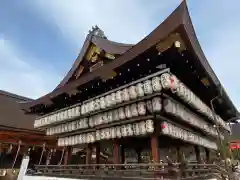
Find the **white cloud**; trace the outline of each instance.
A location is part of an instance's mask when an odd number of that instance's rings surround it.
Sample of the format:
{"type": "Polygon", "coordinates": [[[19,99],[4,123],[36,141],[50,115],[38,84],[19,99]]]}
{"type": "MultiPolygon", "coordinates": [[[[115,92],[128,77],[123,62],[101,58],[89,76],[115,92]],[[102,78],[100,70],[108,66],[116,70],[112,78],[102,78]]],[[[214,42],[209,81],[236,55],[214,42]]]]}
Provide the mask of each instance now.
{"type": "Polygon", "coordinates": [[[49,23],[57,25],[62,34],[68,39],[70,39],[73,43],[79,47],[83,40],[83,35],[87,35],[88,31],[92,26],[97,24],[100,28],[104,30],[109,39],[121,42],[136,43],[151,32],[178,4],[179,0],[164,1],[164,3],[160,3],[157,1],[150,3],[146,3],[145,1],[137,0],[103,0],[99,1],[97,0],[93,1],[85,0],[67,0],[69,1],[61,0],[37,0],[29,2],[32,8],[35,8],[37,12],[39,12],[41,16],[44,16],[49,23]],[[161,14],[159,17],[155,16],[161,14]]]}
{"type": "Polygon", "coordinates": [[[56,73],[49,67],[38,63],[42,61],[33,61],[39,64],[34,65],[29,63],[30,61],[29,57],[22,54],[19,50],[15,48],[13,44],[8,40],[1,38],[0,41],[0,78],[1,76],[0,87],[1,89],[21,95],[33,98],[39,97],[51,91],[56,85],[60,79],[56,73]]]}

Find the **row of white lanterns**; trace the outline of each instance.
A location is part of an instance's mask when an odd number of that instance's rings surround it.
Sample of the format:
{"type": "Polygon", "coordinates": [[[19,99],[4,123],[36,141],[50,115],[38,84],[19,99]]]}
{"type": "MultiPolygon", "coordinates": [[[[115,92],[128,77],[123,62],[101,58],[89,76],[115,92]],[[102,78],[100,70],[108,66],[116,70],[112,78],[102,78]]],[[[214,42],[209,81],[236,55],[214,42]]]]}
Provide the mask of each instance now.
{"type": "MultiPolygon", "coordinates": [[[[186,103],[187,103],[200,113],[206,116],[212,120],[213,122],[214,120],[214,115],[211,109],[187,87],[181,82],[179,80],[177,77],[168,73],[165,73],[161,75],[161,82],[163,89],[169,89],[178,96],[186,103]]],[[[224,122],[221,118],[220,116],[216,115],[216,123],[220,125],[227,130],[230,131],[230,129],[229,125],[224,122]]]]}
{"type": "MultiPolygon", "coordinates": [[[[180,119],[193,126],[201,129],[205,132],[213,136],[218,137],[218,134],[216,130],[213,126],[213,125],[208,124],[203,118],[198,115],[195,114],[188,109],[182,105],[169,99],[165,99],[164,102],[164,106],[163,108],[165,112],[174,116],[180,119]]],[[[223,139],[225,137],[222,135],[219,136],[223,139]]]]}
{"type": "Polygon", "coordinates": [[[122,104],[120,103],[125,102],[136,99],[145,95],[149,95],[155,92],[160,92],[162,88],[161,82],[159,76],[157,76],[147,80],[143,80],[143,81],[122,89],[123,90],[118,90],[114,92],[112,92],[104,96],[91,100],[88,102],[84,103],[80,106],[75,107],[68,110],[61,111],[56,114],[54,114],[35,120],[35,122],[34,127],[37,128],[43,126],[48,125],[52,123],[61,121],[65,120],[82,115],[87,115],[91,113],[99,110],[103,110],[117,104],[122,104]]]}
{"type": "Polygon", "coordinates": [[[102,113],[100,113],[90,117],[89,120],[89,126],[92,127],[103,124],[112,123],[110,122],[116,121],[134,118],[134,117],[143,116],[147,114],[148,107],[151,106],[153,112],[160,112],[162,108],[162,104],[161,99],[160,97],[156,97],[152,99],[147,101],[148,102],[142,101],[135,103],[122,107],[102,113]]]}
{"type": "Polygon", "coordinates": [[[146,80],[142,82],[137,83],[136,85],[132,85],[129,87],[125,88],[121,90],[117,90],[116,92],[112,92],[106,95],[99,98],[94,99],[81,105],[81,111],[82,115],[88,114],[101,109],[105,109],[115,105],[118,104],[122,104],[120,103],[125,102],[136,99],[145,95],[147,95],[151,94],[155,92],[160,92],[162,88],[161,82],[160,81],[160,77],[156,76],[157,77],[154,77],[150,80],[146,80]]]}
{"type": "MultiPolygon", "coordinates": [[[[171,89],[175,93],[187,103],[194,107],[196,110],[205,115],[213,120],[213,114],[210,108],[208,107],[192,92],[182,83],[175,76],[168,73],[165,73],[160,76],[153,77],[151,80],[145,80],[129,87],[115,92],[110,93],[102,97],[94,99],[77,107],[71,108],[62,112],[45,117],[35,121],[35,127],[39,127],[45,125],[50,124],[56,121],[60,121],[75,117],[77,116],[89,114],[98,110],[107,108],[120,103],[141,97],[151,94],[155,92],[160,92],[162,88],[167,89],[171,89]]],[[[230,131],[230,127],[218,116],[217,117],[218,124],[221,124],[225,128],[230,131]]]]}
{"type": "Polygon", "coordinates": [[[146,101],[147,102],[143,101],[139,102],[124,106],[125,107],[120,107],[116,109],[105,112],[99,113],[88,118],[83,118],[83,119],[68,123],[60,125],[54,126],[56,127],[51,127],[47,129],[47,135],[51,135],[69,132],[74,131],[80,129],[84,129],[90,127],[94,127],[99,125],[104,124],[110,123],[114,121],[124,120],[134,118],[139,116],[143,116],[147,114],[147,111],[151,111],[151,113],[153,113],[160,112],[162,108],[162,101],[160,97],[155,97],[153,98],[146,101]]]}
{"type": "Polygon", "coordinates": [[[46,135],[51,135],[64,133],[73,131],[81,129],[85,129],[89,127],[88,124],[88,118],[84,118],[82,119],[68,123],[63,124],[59,125],[58,125],[54,127],[47,128],[46,133],[46,135]]]}
{"type": "Polygon", "coordinates": [[[95,132],[87,133],[82,134],[68,137],[60,138],[58,140],[58,146],[72,146],[74,145],[94,143],[95,141],[109,139],[113,139],[131,136],[145,135],[145,134],[154,132],[154,124],[152,120],[147,120],[132,124],[128,124],[114,127],[102,129],[95,132]]]}
{"type": "Polygon", "coordinates": [[[40,118],[35,120],[34,125],[35,128],[38,128],[42,126],[48,125],[53,123],[62,121],[73,118],[80,116],[81,115],[80,111],[81,112],[80,106],[74,106],[76,107],[69,108],[65,110],[60,111],[56,113],[46,116],[40,118]]]}
{"type": "Polygon", "coordinates": [[[207,148],[216,150],[217,149],[217,145],[215,142],[209,141],[209,140],[199,136],[200,135],[194,134],[191,132],[178,127],[168,122],[163,122],[161,125],[162,129],[162,133],[165,135],[167,135],[174,138],[180,139],[189,143],[191,143],[197,145],[202,146],[207,148]]]}

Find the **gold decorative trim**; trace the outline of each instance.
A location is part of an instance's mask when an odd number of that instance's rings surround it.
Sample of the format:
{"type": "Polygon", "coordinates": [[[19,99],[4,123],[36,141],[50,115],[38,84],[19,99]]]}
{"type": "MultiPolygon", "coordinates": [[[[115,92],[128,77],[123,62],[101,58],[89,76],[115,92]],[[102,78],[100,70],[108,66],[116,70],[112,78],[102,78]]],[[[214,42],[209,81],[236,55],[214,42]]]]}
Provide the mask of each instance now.
{"type": "Polygon", "coordinates": [[[104,62],[103,64],[103,61],[99,61],[99,62],[90,67],[89,70],[91,72],[100,67],[103,66],[104,62]]]}
{"type": "Polygon", "coordinates": [[[175,45],[175,42],[179,42],[177,43],[181,45],[178,47],[176,48],[178,48],[180,52],[186,49],[185,43],[183,41],[179,33],[173,33],[175,34],[171,34],[163,40],[159,42],[156,46],[156,49],[160,52],[162,53],[163,52],[170,48],[174,43],[175,45]]]}

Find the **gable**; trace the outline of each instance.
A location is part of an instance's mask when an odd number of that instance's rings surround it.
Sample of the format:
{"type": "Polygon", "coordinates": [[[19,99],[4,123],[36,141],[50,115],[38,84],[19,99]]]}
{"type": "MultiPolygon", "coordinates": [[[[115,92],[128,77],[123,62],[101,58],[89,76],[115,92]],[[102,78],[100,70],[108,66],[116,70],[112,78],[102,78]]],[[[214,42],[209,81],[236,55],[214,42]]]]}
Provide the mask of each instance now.
{"type": "MultiPolygon", "coordinates": [[[[63,86],[68,83],[79,78],[83,75],[89,72],[91,72],[100,67],[112,61],[118,57],[122,55],[131,48],[133,47],[133,45],[118,43],[109,40],[104,37],[89,34],[86,39],[83,46],[76,60],[66,76],[63,79],[57,87],[56,89],[63,86]]],[[[115,74],[111,74],[112,77],[115,74]]]]}

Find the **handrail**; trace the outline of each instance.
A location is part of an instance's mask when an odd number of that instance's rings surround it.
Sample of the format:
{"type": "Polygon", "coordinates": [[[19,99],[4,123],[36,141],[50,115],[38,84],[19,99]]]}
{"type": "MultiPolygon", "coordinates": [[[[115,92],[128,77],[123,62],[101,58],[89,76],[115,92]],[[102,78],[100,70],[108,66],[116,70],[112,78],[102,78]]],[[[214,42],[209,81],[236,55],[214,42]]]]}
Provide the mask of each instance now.
{"type": "Polygon", "coordinates": [[[165,178],[170,180],[177,179],[188,180],[192,179],[194,180],[200,179],[215,178],[226,177],[227,171],[220,166],[216,164],[206,164],[190,163],[185,165],[178,163],[156,163],[152,164],[91,164],[87,165],[83,164],[75,165],[36,165],[34,170],[31,175],[52,176],[56,177],[75,178],[98,179],[115,179],[113,178],[121,179],[142,180],[140,179],[149,180],[165,178]]]}

